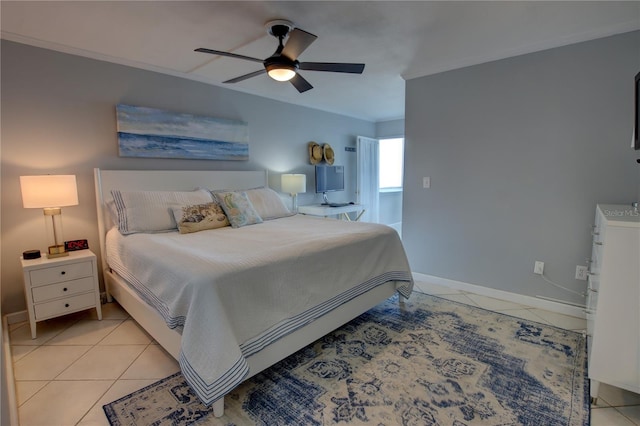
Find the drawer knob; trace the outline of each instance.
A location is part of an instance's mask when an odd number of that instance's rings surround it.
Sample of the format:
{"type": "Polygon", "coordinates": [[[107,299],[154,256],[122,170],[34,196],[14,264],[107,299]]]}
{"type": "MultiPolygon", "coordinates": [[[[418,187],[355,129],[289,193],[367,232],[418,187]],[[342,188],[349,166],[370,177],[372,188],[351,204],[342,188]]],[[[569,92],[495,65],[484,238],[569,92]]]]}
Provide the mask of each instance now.
{"type": "Polygon", "coordinates": [[[67,273],[65,271],[61,271],[61,275],[65,275],[67,273]]]}
{"type": "Polygon", "coordinates": [[[65,308],[68,308],[70,305],[67,303],[65,303],[65,308]]]}
{"type": "Polygon", "coordinates": [[[68,288],[64,287],[66,288],[63,288],[64,293],[65,292],[68,291],[68,288]]]}

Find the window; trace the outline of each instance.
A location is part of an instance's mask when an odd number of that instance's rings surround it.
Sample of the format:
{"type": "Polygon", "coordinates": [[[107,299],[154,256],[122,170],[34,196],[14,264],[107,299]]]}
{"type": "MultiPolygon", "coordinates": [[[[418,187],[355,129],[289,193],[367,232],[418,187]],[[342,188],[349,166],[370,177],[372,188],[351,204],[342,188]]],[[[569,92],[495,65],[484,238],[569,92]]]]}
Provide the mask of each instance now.
{"type": "Polygon", "coordinates": [[[379,139],[379,186],[380,190],[401,190],[403,183],[403,165],[404,143],[404,138],[393,138],[389,139],[379,139]]]}

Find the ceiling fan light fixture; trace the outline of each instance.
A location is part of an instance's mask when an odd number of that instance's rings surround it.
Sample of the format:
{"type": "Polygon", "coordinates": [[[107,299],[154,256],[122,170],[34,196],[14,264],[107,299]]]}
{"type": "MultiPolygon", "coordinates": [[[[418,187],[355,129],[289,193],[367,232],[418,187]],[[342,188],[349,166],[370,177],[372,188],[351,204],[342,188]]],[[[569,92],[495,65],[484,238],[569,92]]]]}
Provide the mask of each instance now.
{"type": "Polygon", "coordinates": [[[364,64],[350,63],[306,62],[300,63],[297,58],[316,40],[317,36],[295,27],[289,20],[273,20],[266,24],[268,33],[278,39],[278,46],[275,52],[264,60],[234,53],[204,48],[199,48],[195,51],[204,53],[262,63],[264,68],[223,82],[224,83],[236,83],[267,73],[269,77],[277,81],[284,82],[289,81],[300,94],[314,88],[311,84],[299,74],[297,70],[360,74],[364,71],[364,64]]]}
{"type": "Polygon", "coordinates": [[[282,81],[282,82],[291,80],[296,74],[295,69],[291,67],[283,65],[274,65],[267,68],[267,72],[269,76],[273,79],[277,81],[282,81]]]}

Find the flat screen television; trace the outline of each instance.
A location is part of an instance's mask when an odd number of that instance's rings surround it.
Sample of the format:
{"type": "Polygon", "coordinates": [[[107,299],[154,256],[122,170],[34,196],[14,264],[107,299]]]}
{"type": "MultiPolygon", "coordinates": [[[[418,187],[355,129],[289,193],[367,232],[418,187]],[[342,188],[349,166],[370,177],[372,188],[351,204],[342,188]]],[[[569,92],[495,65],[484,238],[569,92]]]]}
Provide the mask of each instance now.
{"type": "Polygon", "coordinates": [[[635,150],[640,150],[640,71],[635,77],[635,98],[634,107],[635,111],[634,118],[635,122],[634,125],[633,146],[635,150]]]}
{"type": "Polygon", "coordinates": [[[316,193],[323,193],[339,191],[344,191],[344,166],[316,165],[315,170],[316,193]]]}

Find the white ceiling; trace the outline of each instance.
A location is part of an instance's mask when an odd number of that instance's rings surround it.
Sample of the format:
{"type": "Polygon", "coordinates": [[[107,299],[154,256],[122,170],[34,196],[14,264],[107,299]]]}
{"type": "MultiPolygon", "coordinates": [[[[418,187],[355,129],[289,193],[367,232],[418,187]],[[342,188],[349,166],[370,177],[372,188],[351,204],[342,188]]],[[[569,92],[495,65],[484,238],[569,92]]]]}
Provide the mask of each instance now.
{"type": "Polygon", "coordinates": [[[39,2],[2,0],[0,4],[2,38],[14,41],[188,78],[282,101],[373,121],[396,119],[404,117],[404,80],[503,58],[629,31],[640,28],[640,2],[567,2],[348,1],[230,1],[49,1],[39,2]],[[277,40],[265,32],[264,23],[277,18],[288,19],[300,28],[317,35],[318,39],[299,57],[300,61],[366,63],[363,75],[306,71],[300,72],[315,88],[300,95],[290,83],[278,83],[263,75],[235,84],[221,84],[225,80],[260,69],[258,63],[194,52],[200,46],[264,59],[277,48],[277,40]]]}

